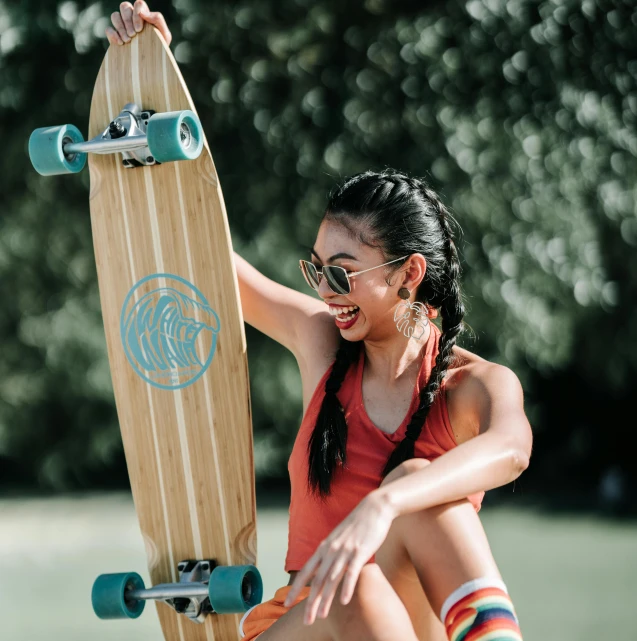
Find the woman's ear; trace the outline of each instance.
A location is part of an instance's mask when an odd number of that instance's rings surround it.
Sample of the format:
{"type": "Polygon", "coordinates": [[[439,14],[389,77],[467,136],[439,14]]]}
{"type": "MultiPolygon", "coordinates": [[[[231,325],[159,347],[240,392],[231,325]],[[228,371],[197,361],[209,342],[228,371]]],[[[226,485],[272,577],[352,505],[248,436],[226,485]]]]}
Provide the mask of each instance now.
{"type": "Polygon", "coordinates": [[[410,291],[414,291],[421,283],[426,275],[427,263],[425,258],[422,254],[416,253],[411,255],[405,265],[402,272],[403,278],[402,284],[399,284],[399,287],[405,287],[410,291]]]}

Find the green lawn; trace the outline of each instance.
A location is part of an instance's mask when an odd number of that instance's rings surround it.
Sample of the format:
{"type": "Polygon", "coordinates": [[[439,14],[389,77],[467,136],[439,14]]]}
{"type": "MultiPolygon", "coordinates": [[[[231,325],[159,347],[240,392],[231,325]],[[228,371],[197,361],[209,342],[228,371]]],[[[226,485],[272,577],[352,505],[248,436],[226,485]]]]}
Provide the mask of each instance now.
{"type": "MultiPolygon", "coordinates": [[[[154,608],[149,606],[139,620],[104,622],[95,618],[90,605],[90,591],[93,580],[98,573],[137,570],[148,583],[143,546],[131,500],[125,493],[72,498],[9,500],[0,501],[0,619],[3,623],[2,639],[9,641],[87,641],[158,641],[162,639],[154,608]]],[[[637,525],[579,516],[548,516],[531,511],[484,506],[480,514],[493,551],[518,613],[525,641],[634,641],[636,637],[637,555],[637,525]]],[[[277,587],[288,582],[282,569],[285,554],[287,513],[285,509],[265,508],[258,511],[259,566],[265,580],[265,598],[269,598],[277,587]]]]}

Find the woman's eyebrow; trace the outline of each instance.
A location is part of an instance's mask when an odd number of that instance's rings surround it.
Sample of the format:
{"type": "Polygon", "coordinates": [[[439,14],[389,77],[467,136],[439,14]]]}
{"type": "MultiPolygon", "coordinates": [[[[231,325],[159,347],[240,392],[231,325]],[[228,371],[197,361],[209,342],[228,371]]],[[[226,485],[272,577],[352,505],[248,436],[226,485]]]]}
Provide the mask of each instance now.
{"type": "MultiPolygon", "coordinates": [[[[328,264],[340,258],[350,259],[358,262],[358,260],[353,256],[349,254],[344,252],[340,252],[332,256],[328,261],[328,264]]],[[[313,248],[309,249],[313,255],[322,263],[323,262],[313,248]]]]}

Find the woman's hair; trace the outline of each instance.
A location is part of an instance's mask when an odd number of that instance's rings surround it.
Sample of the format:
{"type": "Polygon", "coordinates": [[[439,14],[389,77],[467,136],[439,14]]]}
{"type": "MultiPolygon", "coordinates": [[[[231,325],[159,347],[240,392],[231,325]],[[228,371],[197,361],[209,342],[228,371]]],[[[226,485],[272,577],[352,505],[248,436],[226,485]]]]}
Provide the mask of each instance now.
{"type": "MultiPolygon", "coordinates": [[[[433,190],[422,180],[388,169],[380,173],[368,171],[348,178],[331,192],[323,219],[340,223],[366,245],[379,248],[384,256],[384,262],[415,253],[423,254],[427,263],[426,274],[416,292],[416,300],[441,311],[442,332],[439,341],[439,351],[427,385],[420,391],[420,402],[407,428],[406,435],[390,456],[383,472],[383,477],[402,462],[414,456],[414,445],[421,432],[448,368],[453,361],[452,349],[464,328],[463,319],[465,313],[459,281],[460,265],[450,223],[457,224],[433,190]]],[[[350,342],[341,337],[332,371],[326,382],[324,399],[308,445],[309,464],[308,481],[312,491],[324,497],[329,494],[332,476],[338,464],[346,464],[347,425],[343,408],[337,395],[349,367],[359,358],[362,341],[350,342]]],[[[386,282],[390,286],[389,277],[404,265],[404,261],[385,268],[386,282]]]]}

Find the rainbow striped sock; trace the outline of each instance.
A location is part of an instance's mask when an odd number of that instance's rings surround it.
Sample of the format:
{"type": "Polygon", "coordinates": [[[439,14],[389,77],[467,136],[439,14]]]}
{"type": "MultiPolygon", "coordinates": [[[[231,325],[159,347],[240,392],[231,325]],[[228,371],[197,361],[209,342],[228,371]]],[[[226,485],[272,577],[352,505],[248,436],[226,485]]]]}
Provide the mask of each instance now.
{"type": "Polygon", "coordinates": [[[463,584],[446,599],[443,605],[440,617],[445,626],[449,641],[523,641],[517,617],[505,584],[495,577],[483,577],[463,584]]]}

